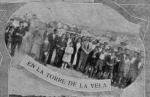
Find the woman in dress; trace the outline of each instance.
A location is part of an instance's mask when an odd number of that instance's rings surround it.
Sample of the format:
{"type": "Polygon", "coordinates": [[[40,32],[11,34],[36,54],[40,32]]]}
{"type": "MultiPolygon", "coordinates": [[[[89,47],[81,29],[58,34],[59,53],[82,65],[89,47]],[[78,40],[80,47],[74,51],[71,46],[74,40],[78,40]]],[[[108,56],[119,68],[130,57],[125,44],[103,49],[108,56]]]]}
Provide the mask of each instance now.
{"type": "Polygon", "coordinates": [[[35,60],[39,60],[40,55],[40,51],[42,42],[42,36],[40,32],[36,30],[33,34],[33,45],[31,51],[31,53],[33,57],[35,60]]]}
{"type": "Polygon", "coordinates": [[[30,54],[32,45],[33,40],[32,42],[32,33],[31,32],[27,32],[23,38],[22,44],[21,47],[22,52],[26,54],[30,54]]]}
{"type": "Polygon", "coordinates": [[[71,57],[73,53],[73,49],[72,45],[73,47],[72,41],[69,45],[68,43],[66,49],[65,47],[65,52],[63,56],[63,60],[62,58],[63,61],[62,66],[61,68],[66,69],[68,65],[71,66],[71,62],[70,64],[71,60],[71,57]]]}

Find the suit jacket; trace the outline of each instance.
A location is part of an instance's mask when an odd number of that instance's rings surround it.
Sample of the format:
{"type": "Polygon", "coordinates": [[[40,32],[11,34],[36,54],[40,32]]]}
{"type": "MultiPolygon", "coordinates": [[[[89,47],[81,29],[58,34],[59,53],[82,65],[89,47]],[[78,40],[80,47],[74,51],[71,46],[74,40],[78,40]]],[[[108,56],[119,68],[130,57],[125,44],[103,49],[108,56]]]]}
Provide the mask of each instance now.
{"type": "Polygon", "coordinates": [[[65,50],[65,48],[67,45],[67,40],[66,39],[62,40],[62,38],[58,38],[58,41],[56,43],[57,47],[62,50],[65,50]]]}
{"type": "Polygon", "coordinates": [[[104,64],[106,65],[110,65],[108,63],[112,62],[111,61],[111,56],[110,55],[106,55],[105,57],[104,64]]]}
{"type": "Polygon", "coordinates": [[[12,34],[12,38],[17,38],[20,37],[16,34],[19,34],[20,30],[19,32],[19,27],[15,27],[17,28],[14,28],[14,30],[12,34]]]}
{"type": "Polygon", "coordinates": [[[6,27],[5,29],[6,33],[8,33],[13,29],[14,29],[13,25],[9,23],[6,27]]]}
{"type": "Polygon", "coordinates": [[[48,39],[50,46],[51,47],[55,47],[58,40],[58,36],[56,34],[54,38],[53,36],[53,33],[51,33],[48,35],[48,39]]]}
{"type": "Polygon", "coordinates": [[[124,61],[124,55],[122,53],[118,55],[118,59],[120,60],[119,65],[119,71],[123,71],[124,69],[124,64],[125,66],[124,61]]]}
{"type": "Polygon", "coordinates": [[[27,33],[25,32],[28,31],[26,27],[21,28],[19,29],[19,33],[23,36],[27,33]]]}
{"type": "Polygon", "coordinates": [[[14,38],[18,37],[16,38],[20,37],[19,38],[24,36],[26,32],[26,29],[24,28],[23,28],[18,27],[14,28],[14,30],[12,34],[12,37],[14,38]]]}

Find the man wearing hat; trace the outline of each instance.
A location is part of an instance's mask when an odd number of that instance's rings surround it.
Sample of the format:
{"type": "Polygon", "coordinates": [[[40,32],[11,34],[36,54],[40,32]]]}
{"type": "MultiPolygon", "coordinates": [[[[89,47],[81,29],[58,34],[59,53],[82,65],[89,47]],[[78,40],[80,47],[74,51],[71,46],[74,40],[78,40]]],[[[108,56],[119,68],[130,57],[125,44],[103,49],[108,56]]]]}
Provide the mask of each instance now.
{"type": "Polygon", "coordinates": [[[14,21],[14,19],[10,19],[10,20],[7,26],[6,25],[5,34],[5,42],[8,49],[11,39],[11,35],[14,29],[13,23],[14,21]]]}
{"type": "Polygon", "coordinates": [[[19,27],[16,27],[13,32],[12,35],[12,42],[11,51],[11,55],[14,56],[15,51],[16,47],[17,47],[19,51],[20,48],[22,43],[23,36],[25,35],[26,31],[25,26],[24,28],[23,24],[24,26],[23,21],[20,21],[19,23],[19,27]]]}
{"type": "Polygon", "coordinates": [[[120,55],[121,57],[121,47],[116,47],[118,48],[114,48],[114,51],[116,58],[113,68],[113,82],[115,86],[117,84],[119,80],[119,70],[120,72],[119,68],[121,63],[120,55]]]}
{"type": "Polygon", "coordinates": [[[118,78],[118,84],[121,85],[121,82],[123,78],[124,71],[124,67],[125,63],[124,65],[124,59],[126,56],[124,51],[122,47],[119,47],[118,50],[117,61],[119,65],[119,69],[118,67],[119,71],[119,76],[118,74],[119,78],[118,76],[119,80],[118,78]]]}
{"type": "Polygon", "coordinates": [[[53,33],[49,33],[48,36],[49,46],[48,55],[49,53],[48,57],[47,64],[51,64],[51,60],[53,53],[56,48],[56,44],[58,40],[58,38],[57,33],[58,33],[56,28],[55,30],[54,28],[53,33]]]}
{"type": "Polygon", "coordinates": [[[61,37],[60,39],[59,37],[56,43],[56,57],[54,63],[57,67],[61,67],[62,63],[62,59],[65,52],[65,49],[67,45],[66,35],[64,33],[61,37]]]}

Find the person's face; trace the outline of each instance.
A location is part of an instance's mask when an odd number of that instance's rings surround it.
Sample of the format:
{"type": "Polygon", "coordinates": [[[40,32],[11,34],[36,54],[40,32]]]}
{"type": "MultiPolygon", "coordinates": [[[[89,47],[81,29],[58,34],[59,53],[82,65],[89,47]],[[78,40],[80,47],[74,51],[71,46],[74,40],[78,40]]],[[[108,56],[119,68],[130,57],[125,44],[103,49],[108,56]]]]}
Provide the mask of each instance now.
{"type": "Polygon", "coordinates": [[[120,48],[119,47],[118,52],[122,52],[122,48],[120,48]]]}
{"type": "Polygon", "coordinates": [[[20,23],[20,27],[23,27],[23,23],[20,23]]]}
{"type": "Polygon", "coordinates": [[[128,56],[129,60],[133,59],[132,58],[132,55],[130,53],[128,56]]]}
{"type": "Polygon", "coordinates": [[[99,47],[96,47],[97,53],[99,51],[99,47]]]}
{"type": "Polygon", "coordinates": [[[138,53],[137,56],[138,58],[142,59],[142,57],[141,53],[138,53]]]}
{"type": "Polygon", "coordinates": [[[105,51],[107,54],[108,50],[109,49],[105,49],[104,53],[105,51]]]}
{"type": "Polygon", "coordinates": [[[79,37],[78,42],[81,42],[81,38],[80,39],[79,37]]]}
{"type": "Polygon", "coordinates": [[[137,52],[134,52],[134,57],[137,57],[137,52]]]}
{"type": "Polygon", "coordinates": [[[15,20],[10,20],[10,23],[13,23],[14,21],[15,20]]]}
{"type": "Polygon", "coordinates": [[[130,54],[130,51],[128,49],[124,52],[126,52],[126,54],[130,54]]]}
{"type": "Polygon", "coordinates": [[[52,30],[54,31],[54,34],[58,34],[58,33],[57,29],[52,30]]]}
{"type": "Polygon", "coordinates": [[[112,53],[112,51],[110,47],[108,51],[110,53],[112,53]]]}
{"type": "Polygon", "coordinates": [[[85,37],[85,41],[89,41],[89,38],[87,37],[85,37]]]}
{"type": "Polygon", "coordinates": [[[66,37],[64,33],[62,36],[62,39],[65,39],[66,37]]]}
{"type": "Polygon", "coordinates": [[[103,48],[103,44],[100,44],[100,48],[103,48]]]}
{"type": "Polygon", "coordinates": [[[57,34],[57,31],[54,31],[54,34],[57,34]]]}
{"type": "Polygon", "coordinates": [[[72,45],[74,44],[70,43],[70,47],[74,46],[72,45]]]}
{"type": "Polygon", "coordinates": [[[98,43],[96,41],[92,41],[93,45],[94,44],[98,43]]]}
{"type": "Polygon", "coordinates": [[[70,38],[74,38],[74,34],[72,34],[71,33],[70,38]]]}
{"type": "Polygon", "coordinates": [[[114,53],[116,57],[118,53],[116,52],[114,52],[114,53]]]}
{"type": "Polygon", "coordinates": [[[67,38],[70,38],[70,34],[68,33],[66,33],[67,38]]]}
{"type": "Polygon", "coordinates": [[[92,38],[89,38],[89,42],[92,42],[92,38]]]}
{"type": "Polygon", "coordinates": [[[115,56],[115,52],[112,52],[111,55],[114,56],[115,56]]]}
{"type": "Polygon", "coordinates": [[[69,26],[65,25],[62,27],[66,30],[69,28],[67,27],[69,26]]]}
{"type": "Polygon", "coordinates": [[[106,44],[103,44],[103,48],[107,47],[106,46],[106,44]]]}
{"type": "Polygon", "coordinates": [[[125,54],[125,50],[121,49],[120,52],[124,54],[125,54]]]}

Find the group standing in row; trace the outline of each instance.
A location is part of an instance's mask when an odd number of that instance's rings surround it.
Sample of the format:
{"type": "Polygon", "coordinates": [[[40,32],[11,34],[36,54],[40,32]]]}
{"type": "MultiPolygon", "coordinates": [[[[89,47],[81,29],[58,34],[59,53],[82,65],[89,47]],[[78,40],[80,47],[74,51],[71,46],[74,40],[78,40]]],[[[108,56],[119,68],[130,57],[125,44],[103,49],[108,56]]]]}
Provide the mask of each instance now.
{"type": "Polygon", "coordinates": [[[7,46],[10,50],[11,55],[14,56],[15,52],[16,47],[19,50],[21,46],[27,54],[31,56],[36,60],[40,62],[46,66],[48,65],[52,65],[58,67],[58,68],[67,69],[67,68],[81,72],[91,78],[100,79],[111,79],[112,83],[114,86],[125,87],[135,80],[141,69],[143,64],[142,59],[141,52],[134,51],[122,46],[116,47],[111,46],[108,42],[101,42],[101,41],[90,36],[83,35],[83,32],[74,27],[72,28],[69,26],[65,24],[60,26],[58,22],[56,25],[49,25],[46,29],[41,31],[36,28],[31,32],[30,29],[30,23],[21,21],[19,22],[19,26],[16,27],[13,25],[14,19],[10,19],[10,21],[7,26],[5,32],[5,41],[7,46]]]}

